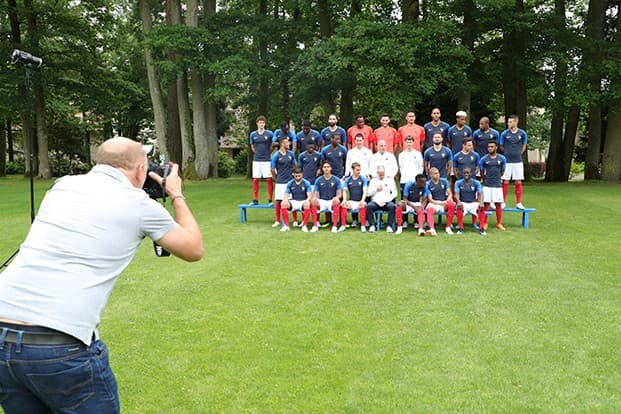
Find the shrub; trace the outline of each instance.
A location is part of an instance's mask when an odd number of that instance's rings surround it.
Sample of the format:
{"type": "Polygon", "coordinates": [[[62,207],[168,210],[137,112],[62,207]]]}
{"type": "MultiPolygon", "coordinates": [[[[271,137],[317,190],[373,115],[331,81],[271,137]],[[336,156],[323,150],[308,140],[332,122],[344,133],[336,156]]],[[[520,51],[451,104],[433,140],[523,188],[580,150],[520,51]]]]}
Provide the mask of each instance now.
{"type": "Polygon", "coordinates": [[[529,162],[528,165],[530,176],[534,178],[541,178],[545,176],[546,169],[546,165],[545,162],[529,162]]]}
{"type": "Polygon", "coordinates": [[[247,171],[247,164],[249,155],[249,151],[248,148],[244,148],[235,158],[235,173],[245,175],[247,171]]]}
{"type": "Polygon", "coordinates": [[[23,158],[19,158],[12,161],[7,162],[6,167],[6,173],[7,175],[12,174],[24,174],[25,172],[25,162],[23,158]]]}
{"type": "Polygon", "coordinates": [[[53,150],[49,152],[49,157],[50,169],[53,176],[58,177],[66,175],[71,175],[82,174],[90,170],[90,166],[82,161],[77,154],[71,156],[61,151],[53,150]]]}
{"type": "Polygon", "coordinates": [[[573,159],[570,169],[569,179],[572,179],[579,175],[584,173],[585,166],[584,162],[578,162],[574,160],[573,159]]]}
{"type": "Polygon", "coordinates": [[[221,178],[227,178],[231,176],[235,171],[236,164],[234,160],[230,157],[228,153],[224,151],[218,151],[218,176],[221,178]]]}

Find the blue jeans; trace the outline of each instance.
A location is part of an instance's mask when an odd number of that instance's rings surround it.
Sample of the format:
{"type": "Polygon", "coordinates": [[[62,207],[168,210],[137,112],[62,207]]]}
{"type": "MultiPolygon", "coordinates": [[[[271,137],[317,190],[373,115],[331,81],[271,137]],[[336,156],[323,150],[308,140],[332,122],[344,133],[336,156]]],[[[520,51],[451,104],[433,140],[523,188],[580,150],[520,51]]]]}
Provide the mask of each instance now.
{"type": "Polygon", "coordinates": [[[6,342],[0,343],[0,403],[6,414],[17,413],[27,413],[31,414],[46,413],[120,413],[116,379],[109,365],[107,346],[102,341],[96,340],[89,347],[77,340],[75,344],[61,345],[29,345],[6,342]]]}

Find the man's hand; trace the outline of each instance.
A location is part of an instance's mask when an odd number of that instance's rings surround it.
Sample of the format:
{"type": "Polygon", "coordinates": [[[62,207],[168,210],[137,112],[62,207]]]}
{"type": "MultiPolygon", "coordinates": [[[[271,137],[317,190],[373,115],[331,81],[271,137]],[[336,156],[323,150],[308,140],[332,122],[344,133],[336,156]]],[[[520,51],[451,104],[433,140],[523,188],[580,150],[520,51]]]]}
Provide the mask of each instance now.
{"type": "MultiPolygon", "coordinates": [[[[170,171],[168,175],[165,179],[165,191],[169,197],[182,196],[182,181],[178,174],[179,168],[178,164],[169,162],[170,171]]],[[[161,185],[164,180],[161,176],[152,171],[148,175],[155,181],[161,185]]]]}

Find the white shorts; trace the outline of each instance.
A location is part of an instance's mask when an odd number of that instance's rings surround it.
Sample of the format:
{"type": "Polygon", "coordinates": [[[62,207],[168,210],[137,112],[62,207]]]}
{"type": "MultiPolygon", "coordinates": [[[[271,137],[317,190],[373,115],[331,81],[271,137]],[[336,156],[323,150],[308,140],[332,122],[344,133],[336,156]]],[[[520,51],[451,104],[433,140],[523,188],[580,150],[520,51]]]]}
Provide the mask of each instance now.
{"type": "Polygon", "coordinates": [[[349,205],[348,210],[359,210],[360,202],[361,201],[356,201],[348,200],[347,203],[349,205]]]}
{"type": "MultiPolygon", "coordinates": [[[[408,204],[403,212],[403,214],[415,213],[415,211],[413,207],[409,204],[408,204]]],[[[422,206],[422,203],[418,202],[415,202],[414,205],[420,207],[422,206]]]]}
{"type": "Polygon", "coordinates": [[[517,163],[507,163],[506,168],[502,177],[500,179],[508,181],[511,180],[524,180],[524,166],[522,162],[517,163]]]}
{"type": "Polygon", "coordinates": [[[501,187],[487,187],[483,186],[483,199],[484,203],[503,203],[504,199],[503,193],[501,187]]]}
{"type": "Polygon", "coordinates": [[[289,200],[290,205],[291,207],[291,211],[303,211],[303,207],[305,200],[289,200]]]}
{"type": "Polygon", "coordinates": [[[462,204],[464,215],[468,214],[475,215],[476,217],[478,210],[479,206],[479,202],[463,202],[462,204]]]}
{"type": "Polygon", "coordinates": [[[436,212],[446,211],[445,210],[445,206],[444,206],[437,204],[432,203],[428,203],[427,206],[427,208],[431,208],[436,212]]]}
{"type": "Polygon", "coordinates": [[[327,200],[319,199],[319,211],[323,211],[332,212],[332,200],[327,200]]]}
{"type": "Polygon", "coordinates": [[[275,183],[275,189],[274,200],[281,200],[285,197],[284,196],[286,189],[287,184],[281,184],[277,183],[276,185],[275,183]]]}
{"type": "Polygon", "coordinates": [[[252,161],[252,178],[272,178],[271,169],[271,161],[252,161]]]}

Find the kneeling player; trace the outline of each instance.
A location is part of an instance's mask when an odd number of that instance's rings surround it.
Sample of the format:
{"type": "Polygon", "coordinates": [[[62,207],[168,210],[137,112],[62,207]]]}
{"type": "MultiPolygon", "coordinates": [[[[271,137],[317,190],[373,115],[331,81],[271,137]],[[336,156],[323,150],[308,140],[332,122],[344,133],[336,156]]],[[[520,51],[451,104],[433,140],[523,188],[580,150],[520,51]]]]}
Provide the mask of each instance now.
{"type": "MultiPolygon", "coordinates": [[[[324,161],[322,164],[323,175],[316,179],[314,189],[312,203],[317,209],[313,213],[313,222],[316,223],[316,219],[318,211],[332,212],[332,232],[335,233],[339,230],[337,229],[340,209],[340,201],[342,194],[342,189],[341,180],[331,174],[332,167],[328,161],[324,161]]],[[[317,232],[318,226],[314,225],[310,232],[317,232]]]]}
{"type": "Polygon", "coordinates": [[[412,213],[416,214],[418,226],[418,235],[423,237],[425,233],[424,228],[425,217],[424,213],[427,202],[425,198],[426,186],[426,176],[423,174],[417,174],[414,180],[407,182],[404,187],[402,194],[402,199],[396,210],[397,229],[396,234],[400,234],[402,231],[402,225],[403,221],[402,217],[403,213],[407,214],[412,213]]]}
{"type": "Polygon", "coordinates": [[[288,211],[289,209],[293,212],[299,211],[303,212],[303,218],[301,227],[302,232],[308,232],[307,224],[310,213],[315,209],[315,214],[313,214],[313,226],[317,227],[316,214],[316,208],[310,204],[312,196],[312,186],[309,181],[303,178],[302,168],[296,167],[293,173],[294,178],[287,183],[281,206],[281,212],[284,224],[280,231],[283,232],[290,230],[289,225],[288,211]]]}
{"type": "Polygon", "coordinates": [[[426,210],[427,214],[427,221],[430,227],[426,234],[433,236],[437,235],[434,222],[434,215],[436,212],[445,211],[447,216],[447,221],[445,231],[449,236],[453,234],[451,227],[455,206],[453,201],[449,183],[447,179],[440,177],[440,171],[434,167],[429,170],[431,178],[427,183],[426,195],[428,199],[428,202],[426,210]]]}
{"type": "Polygon", "coordinates": [[[366,232],[366,204],[365,200],[367,196],[368,188],[368,181],[365,177],[361,175],[361,165],[357,162],[353,162],[351,166],[351,176],[348,176],[343,184],[344,200],[341,204],[341,225],[338,231],[343,231],[346,229],[347,215],[349,210],[358,210],[360,219],[361,231],[366,232]]]}
{"type": "Polygon", "coordinates": [[[455,189],[456,211],[458,227],[457,234],[463,234],[464,229],[463,220],[465,214],[471,214],[474,221],[478,215],[479,217],[479,212],[483,210],[482,187],[479,181],[475,180],[472,180],[472,170],[469,168],[464,168],[461,172],[462,178],[455,183],[455,189]]]}

